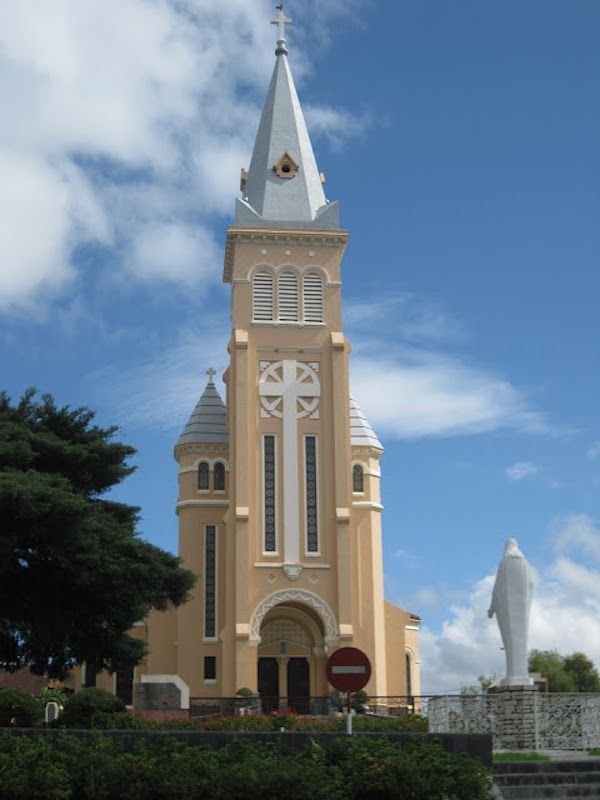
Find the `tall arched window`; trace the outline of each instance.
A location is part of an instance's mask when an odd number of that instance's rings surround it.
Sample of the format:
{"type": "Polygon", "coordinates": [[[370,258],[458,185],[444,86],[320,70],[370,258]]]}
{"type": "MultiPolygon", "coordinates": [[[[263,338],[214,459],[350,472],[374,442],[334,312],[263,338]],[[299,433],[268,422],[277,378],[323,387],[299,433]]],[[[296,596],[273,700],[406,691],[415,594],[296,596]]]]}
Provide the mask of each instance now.
{"type": "Polygon", "coordinates": [[[260,271],[254,274],[253,285],[253,319],[257,321],[273,321],[273,274],[269,271],[260,271]]]}
{"type": "Polygon", "coordinates": [[[224,463],[218,462],[214,464],[213,482],[213,486],[214,490],[219,491],[223,491],[225,488],[225,468],[224,463]]]}
{"type": "Polygon", "coordinates": [[[320,274],[310,273],[304,277],[303,286],[303,318],[305,322],[311,322],[316,323],[323,322],[323,280],[320,274]]]}
{"type": "Polygon", "coordinates": [[[292,272],[283,272],[279,275],[278,282],[278,319],[281,321],[298,321],[298,304],[299,300],[298,291],[298,279],[296,274],[292,272]]]}
{"type": "Polygon", "coordinates": [[[364,492],[364,473],[363,469],[361,465],[357,464],[353,466],[353,492],[358,493],[364,492]]]}
{"type": "Polygon", "coordinates": [[[408,697],[412,697],[412,680],[411,659],[410,654],[406,652],[405,656],[406,674],[406,693],[408,697]]]}
{"type": "Polygon", "coordinates": [[[209,490],[209,464],[203,461],[199,463],[198,468],[198,490],[209,490]]]}

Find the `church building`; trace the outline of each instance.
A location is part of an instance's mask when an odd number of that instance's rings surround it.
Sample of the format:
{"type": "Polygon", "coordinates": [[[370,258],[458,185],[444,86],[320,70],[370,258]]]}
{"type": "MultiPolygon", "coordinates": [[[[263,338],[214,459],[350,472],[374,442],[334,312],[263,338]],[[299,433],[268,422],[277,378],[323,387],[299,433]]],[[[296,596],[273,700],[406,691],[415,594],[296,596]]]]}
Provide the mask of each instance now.
{"type": "Polygon", "coordinates": [[[179,477],[179,555],[199,578],[188,603],[165,613],[153,612],[144,625],[149,654],[136,671],[136,681],[176,675],[192,697],[231,697],[244,686],[274,701],[308,711],[308,697],[325,697],[331,690],[326,677],[326,658],[339,647],[354,646],[366,652],[373,666],[367,694],[380,697],[419,694],[418,618],[384,600],[380,488],[382,445],[350,392],[349,363],[350,345],[343,332],[341,298],[341,262],[349,234],[340,227],[338,202],[328,201],[289,66],[283,11],[279,9],[275,65],[248,169],[241,172],[241,196],[236,200],[234,224],[228,228],[223,278],[231,287],[231,327],[225,403],[214,384],[214,370],[208,370],[208,383],[174,447],[179,477]]]}

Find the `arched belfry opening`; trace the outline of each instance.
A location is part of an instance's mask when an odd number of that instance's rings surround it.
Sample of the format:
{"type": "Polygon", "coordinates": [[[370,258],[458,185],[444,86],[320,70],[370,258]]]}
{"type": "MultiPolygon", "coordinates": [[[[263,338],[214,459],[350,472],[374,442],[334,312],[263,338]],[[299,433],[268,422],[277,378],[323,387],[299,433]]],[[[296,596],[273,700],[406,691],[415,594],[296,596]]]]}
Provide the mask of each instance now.
{"type": "Polygon", "coordinates": [[[292,708],[298,713],[306,714],[315,712],[316,698],[326,695],[325,663],[326,659],[325,632],[323,623],[315,609],[300,602],[290,602],[276,605],[264,615],[260,628],[260,640],[257,653],[258,687],[263,709],[266,713],[284,707],[292,708]]]}

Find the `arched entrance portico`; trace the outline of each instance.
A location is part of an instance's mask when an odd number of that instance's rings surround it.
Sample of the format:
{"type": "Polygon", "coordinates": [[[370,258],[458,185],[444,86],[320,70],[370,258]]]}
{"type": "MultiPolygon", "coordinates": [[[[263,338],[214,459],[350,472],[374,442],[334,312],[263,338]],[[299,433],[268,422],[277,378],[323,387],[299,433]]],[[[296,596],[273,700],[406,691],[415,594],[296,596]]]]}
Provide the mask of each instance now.
{"type": "Polygon", "coordinates": [[[308,713],[315,710],[309,702],[310,698],[326,696],[327,690],[325,667],[328,647],[337,639],[335,621],[328,607],[314,593],[299,591],[278,592],[266,599],[256,608],[251,627],[251,635],[256,638],[258,645],[258,690],[266,712],[283,707],[291,707],[300,713],[308,713]]]}

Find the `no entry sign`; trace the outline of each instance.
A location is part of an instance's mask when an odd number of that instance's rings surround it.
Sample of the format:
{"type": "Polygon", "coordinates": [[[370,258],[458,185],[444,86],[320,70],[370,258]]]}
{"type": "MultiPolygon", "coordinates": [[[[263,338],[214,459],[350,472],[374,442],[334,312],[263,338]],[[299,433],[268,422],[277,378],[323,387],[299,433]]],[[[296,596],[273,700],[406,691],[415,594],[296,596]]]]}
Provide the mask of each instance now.
{"type": "Polygon", "coordinates": [[[357,692],[367,684],[371,675],[371,664],[366,654],[357,648],[351,647],[344,647],[334,652],[327,661],[326,672],[329,683],[337,690],[343,692],[357,692]]]}

